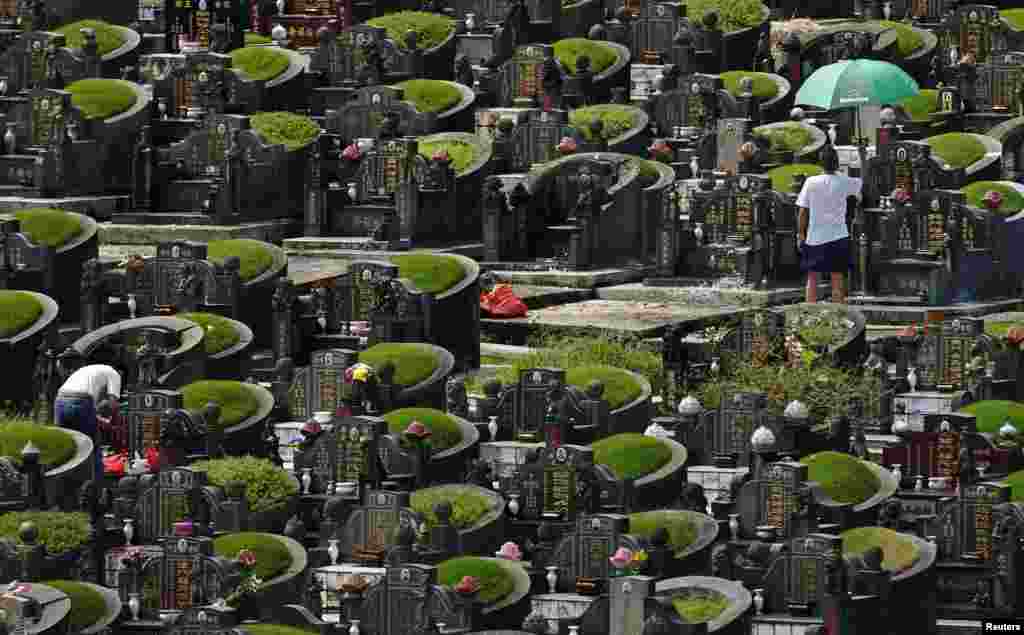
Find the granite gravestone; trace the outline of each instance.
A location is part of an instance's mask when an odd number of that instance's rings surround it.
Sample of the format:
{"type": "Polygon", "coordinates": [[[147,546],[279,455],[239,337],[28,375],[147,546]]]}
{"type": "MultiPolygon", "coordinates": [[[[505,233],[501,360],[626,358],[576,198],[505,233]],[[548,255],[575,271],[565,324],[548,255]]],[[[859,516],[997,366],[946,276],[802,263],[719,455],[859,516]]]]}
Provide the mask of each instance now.
{"type": "Polygon", "coordinates": [[[379,441],[387,432],[387,423],[382,418],[365,416],[353,416],[336,419],[332,429],[324,432],[308,450],[296,455],[296,467],[311,469],[318,481],[329,495],[338,495],[350,501],[361,501],[363,487],[376,488],[383,477],[383,471],[379,456],[379,441]]]}
{"type": "Polygon", "coordinates": [[[159,450],[165,418],[171,413],[184,407],[184,398],[182,392],[158,389],[132,392],[127,397],[127,404],[121,414],[122,419],[127,422],[129,456],[132,460],[136,457],[146,458],[149,448],[159,450]]]}
{"type": "Polygon", "coordinates": [[[753,536],[760,527],[772,526],[777,537],[785,539],[808,534],[816,529],[816,513],[814,488],[807,482],[808,467],[800,463],[782,461],[770,464],[762,478],[749,481],[742,486],[737,504],[740,524],[740,536],[748,538],[753,536]]]}
{"type": "MultiPolygon", "coordinates": [[[[204,537],[168,537],[160,540],[162,555],[145,560],[141,566],[135,592],[142,590],[142,614],[149,619],[165,611],[181,611],[210,604],[220,597],[237,582],[239,578],[237,568],[228,560],[214,555],[213,539],[204,537]]],[[[128,597],[123,597],[122,601],[127,602],[128,597]]]]}
{"type": "Polygon", "coordinates": [[[171,620],[166,631],[168,635],[246,635],[244,628],[236,627],[237,617],[234,609],[209,606],[196,606],[183,611],[171,620]]]}
{"type": "MultiPolygon", "coordinates": [[[[415,514],[409,509],[410,499],[409,493],[377,490],[368,490],[363,506],[352,511],[339,536],[341,553],[349,555],[358,561],[370,564],[381,562],[387,548],[395,544],[399,529],[403,526],[409,526],[415,529],[418,525],[415,514]]],[[[320,542],[325,542],[328,537],[323,535],[320,542]]]]}
{"type": "Polygon", "coordinates": [[[626,547],[636,554],[642,547],[640,541],[628,534],[629,520],[627,516],[612,514],[599,514],[577,518],[575,532],[565,537],[556,547],[549,562],[549,566],[558,566],[559,589],[573,592],[581,581],[594,585],[603,585],[603,581],[612,576],[611,558],[619,547],[626,547]]]}

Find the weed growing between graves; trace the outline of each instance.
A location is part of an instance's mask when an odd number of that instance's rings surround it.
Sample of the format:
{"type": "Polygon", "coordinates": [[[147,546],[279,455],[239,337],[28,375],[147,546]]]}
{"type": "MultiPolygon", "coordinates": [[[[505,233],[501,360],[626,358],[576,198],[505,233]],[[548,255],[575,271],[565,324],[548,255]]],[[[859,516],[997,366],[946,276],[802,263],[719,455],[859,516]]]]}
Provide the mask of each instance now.
{"type": "Polygon", "coordinates": [[[15,212],[14,216],[20,223],[20,231],[26,235],[31,241],[38,244],[56,248],[60,248],[82,233],[82,224],[79,216],[59,209],[47,208],[27,208],[15,212]]]}
{"type": "Polygon", "coordinates": [[[906,536],[892,530],[880,527],[861,527],[848,530],[841,534],[844,555],[858,555],[870,548],[876,546],[881,547],[883,554],[882,568],[893,573],[898,573],[912,567],[917,561],[920,556],[920,550],[916,543],[906,536]]]}
{"type": "Polygon", "coordinates": [[[384,418],[388,423],[389,432],[400,434],[404,432],[412,421],[420,421],[432,434],[430,439],[434,453],[441,452],[455,446],[463,440],[462,432],[457,422],[445,412],[430,408],[402,408],[385,414],[384,418]]]}
{"type": "Polygon", "coordinates": [[[986,151],[985,146],[978,140],[969,134],[965,133],[948,133],[927,138],[923,141],[933,148],[931,153],[953,168],[964,168],[968,167],[985,157],[986,151]]]}
{"type": "Polygon", "coordinates": [[[768,171],[768,175],[771,180],[772,185],[772,189],[778,192],[787,194],[792,192],[794,176],[801,175],[808,177],[823,174],[823,170],[820,166],[812,164],[791,164],[778,167],[768,171]]]}
{"type": "Polygon", "coordinates": [[[96,20],[82,20],[59,27],[53,31],[65,36],[65,45],[72,49],[80,49],[84,44],[84,38],[79,30],[85,28],[95,29],[98,52],[101,57],[121,47],[125,42],[123,31],[108,23],[96,20]]]}
{"type": "Polygon", "coordinates": [[[65,88],[72,94],[72,105],[80,109],[86,119],[95,119],[104,120],[127,111],[136,103],[138,97],[134,89],[130,86],[121,81],[108,79],[83,79],[72,83],[65,88]]]}
{"type": "Polygon", "coordinates": [[[789,122],[783,126],[754,128],[753,134],[768,141],[771,151],[797,152],[813,142],[813,136],[803,126],[789,122]]]}
{"type": "Polygon", "coordinates": [[[492,604],[508,596],[514,589],[514,582],[510,573],[502,563],[486,558],[468,556],[450,559],[443,562],[439,565],[438,578],[440,584],[450,587],[457,585],[466,575],[477,578],[480,584],[480,591],[477,597],[478,601],[484,604],[492,604]]]}
{"type": "Polygon", "coordinates": [[[255,80],[273,80],[287,70],[290,65],[290,59],[288,55],[279,51],[272,47],[246,47],[229,52],[233,68],[240,70],[249,78],[255,80]]]}
{"type": "Polygon", "coordinates": [[[609,141],[623,135],[633,128],[638,120],[638,109],[633,107],[610,104],[605,104],[572,110],[569,115],[569,123],[589,142],[595,142],[589,125],[596,119],[600,119],[603,125],[601,132],[601,138],[605,141],[609,141]]]}
{"type": "Polygon", "coordinates": [[[420,113],[433,113],[442,112],[458,104],[462,98],[462,93],[448,82],[428,79],[413,79],[396,84],[395,87],[403,89],[403,99],[413,103],[420,113]]]}
{"type": "Polygon", "coordinates": [[[107,609],[105,599],[101,593],[91,586],[80,582],[68,580],[53,580],[43,582],[43,584],[57,589],[67,595],[71,601],[71,607],[69,618],[72,629],[77,630],[83,629],[97,623],[106,615],[107,609]]]}
{"type": "Polygon", "coordinates": [[[619,479],[637,479],[656,471],[669,462],[673,456],[670,448],[660,439],[636,433],[621,433],[594,442],[591,446],[594,451],[594,463],[608,466],[619,479]]]}
{"type": "Polygon", "coordinates": [[[239,277],[243,283],[254,279],[267,270],[273,264],[274,256],[268,243],[251,239],[229,239],[209,242],[207,256],[210,261],[221,265],[227,257],[236,256],[240,259],[239,277]]]}
{"type": "Polygon", "coordinates": [[[320,126],[308,117],[288,112],[259,112],[250,116],[250,121],[253,128],[268,144],[284,144],[289,151],[294,151],[306,147],[320,136],[320,126]]]}
{"type": "Polygon", "coordinates": [[[216,427],[221,430],[238,424],[256,413],[259,408],[259,402],[251,386],[243,382],[227,380],[201,380],[184,386],[181,390],[184,397],[184,404],[186,409],[202,410],[209,402],[217,403],[220,407],[220,416],[216,427]]]}
{"type": "Polygon", "coordinates": [[[725,32],[731,32],[746,28],[758,26],[765,20],[765,5],[759,0],[690,0],[687,4],[687,14],[691,20],[700,21],[708,11],[717,11],[719,17],[718,26],[725,32]]]}
{"type": "Polygon", "coordinates": [[[266,582],[285,571],[292,563],[291,553],[282,541],[275,539],[273,535],[269,534],[250,532],[242,532],[220,536],[214,539],[214,551],[216,555],[231,560],[235,560],[240,550],[245,549],[251,550],[256,555],[256,562],[253,568],[253,575],[260,578],[266,582]]]}
{"type": "Polygon", "coordinates": [[[466,272],[459,260],[449,256],[426,253],[413,253],[408,255],[393,256],[390,261],[399,266],[399,277],[408,279],[421,291],[427,293],[440,294],[453,287],[465,278],[466,272]]]}
{"type": "Polygon", "coordinates": [[[215,355],[228,349],[240,342],[240,336],[232,321],[216,314],[196,312],[198,313],[185,313],[175,316],[183,319],[191,321],[202,327],[205,333],[203,342],[205,351],[209,355],[215,355]]]}
{"type": "Polygon", "coordinates": [[[8,338],[16,335],[35,324],[43,312],[43,306],[36,297],[26,292],[6,290],[0,290],[0,338],[8,338]]]}
{"type": "Polygon", "coordinates": [[[977,432],[995,434],[1008,418],[1019,431],[1024,431],[1024,404],[1019,402],[1004,400],[987,400],[970,404],[960,409],[959,412],[972,414],[976,416],[977,432]]]}
{"type": "Polygon", "coordinates": [[[285,470],[278,467],[266,459],[246,456],[224,458],[198,462],[190,466],[193,470],[207,473],[209,482],[215,486],[225,487],[232,482],[244,482],[247,486],[246,495],[250,510],[257,513],[270,511],[286,506],[290,498],[299,492],[298,482],[285,470]]]}
{"type": "Polygon", "coordinates": [[[429,378],[439,365],[439,361],[435,353],[425,345],[405,343],[382,343],[360,352],[358,360],[375,368],[379,368],[387,361],[394,363],[395,371],[393,380],[395,384],[405,387],[413,386],[429,378]]]}
{"type": "Polygon", "coordinates": [[[406,48],[405,34],[409,31],[416,31],[418,38],[416,47],[420,50],[430,49],[444,42],[455,28],[455,21],[445,16],[429,12],[415,11],[401,11],[368,20],[367,25],[384,28],[388,38],[392,40],[401,48],[406,48]]]}
{"type": "Polygon", "coordinates": [[[438,152],[445,151],[451,160],[456,175],[461,175],[472,164],[476,157],[476,147],[472,144],[454,140],[440,140],[438,141],[421,141],[418,147],[419,154],[429,160],[438,152]]]}
{"type": "Polygon", "coordinates": [[[458,529],[465,529],[473,526],[489,512],[493,510],[495,504],[493,500],[471,487],[459,485],[443,485],[421,489],[412,493],[410,505],[412,509],[423,516],[427,524],[428,528],[436,525],[437,519],[433,508],[440,503],[449,503],[452,508],[451,524],[458,529]]]}
{"type": "Polygon", "coordinates": [[[27,443],[31,441],[40,451],[40,461],[46,471],[64,464],[74,456],[76,449],[74,438],[64,430],[55,426],[39,424],[30,420],[2,420],[0,424],[0,456],[7,457],[17,465],[21,465],[21,453],[27,443]]]}
{"type": "Polygon", "coordinates": [[[727,71],[718,76],[722,78],[725,88],[734,96],[741,96],[740,84],[740,80],[744,78],[750,78],[752,81],[752,87],[753,95],[763,100],[770,100],[778,95],[779,87],[770,74],[750,71],[727,71]]]}
{"type": "Polygon", "coordinates": [[[19,530],[22,523],[31,522],[35,524],[38,531],[37,543],[43,545],[49,555],[60,555],[78,550],[88,541],[91,529],[88,515],[80,512],[32,511],[8,512],[0,516],[0,537],[15,539],[20,544],[19,530]]]}
{"type": "Polygon", "coordinates": [[[722,594],[704,595],[708,591],[701,590],[702,596],[695,595],[673,598],[672,603],[680,617],[688,624],[700,624],[709,622],[715,619],[729,607],[729,599],[722,594]]]}
{"type": "Polygon", "coordinates": [[[995,181],[977,181],[967,185],[961,189],[965,196],[968,205],[979,208],[988,209],[982,201],[988,191],[996,191],[1002,195],[1002,203],[994,211],[1003,216],[1013,216],[1024,208],[1024,195],[1010,183],[995,181]]]}
{"type": "Polygon", "coordinates": [[[681,512],[668,510],[633,513],[629,515],[629,529],[631,534],[647,538],[651,538],[657,529],[664,528],[668,531],[668,545],[679,555],[692,545],[698,536],[697,527],[692,523],[688,514],[681,512]]]}
{"type": "Polygon", "coordinates": [[[568,75],[574,75],[577,70],[577,59],[585,54],[590,60],[590,69],[594,74],[598,74],[614,64],[618,58],[618,53],[614,48],[600,42],[582,38],[567,38],[555,42],[553,45],[555,57],[568,75]]]}
{"type": "Polygon", "coordinates": [[[878,476],[861,460],[845,453],[825,451],[801,458],[800,462],[808,466],[808,480],[817,482],[828,496],[840,503],[857,505],[867,500],[876,494],[881,486],[878,476]]]}

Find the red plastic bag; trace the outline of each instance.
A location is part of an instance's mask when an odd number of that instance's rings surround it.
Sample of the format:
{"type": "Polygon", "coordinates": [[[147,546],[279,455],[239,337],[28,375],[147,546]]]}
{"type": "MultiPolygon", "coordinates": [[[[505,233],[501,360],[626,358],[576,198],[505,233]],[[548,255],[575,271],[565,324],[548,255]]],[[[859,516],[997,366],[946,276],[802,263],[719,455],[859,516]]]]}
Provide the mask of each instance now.
{"type": "Polygon", "coordinates": [[[524,302],[513,293],[511,285],[497,285],[491,293],[481,294],[481,309],[489,317],[503,319],[521,317],[526,317],[528,309],[524,302]]]}

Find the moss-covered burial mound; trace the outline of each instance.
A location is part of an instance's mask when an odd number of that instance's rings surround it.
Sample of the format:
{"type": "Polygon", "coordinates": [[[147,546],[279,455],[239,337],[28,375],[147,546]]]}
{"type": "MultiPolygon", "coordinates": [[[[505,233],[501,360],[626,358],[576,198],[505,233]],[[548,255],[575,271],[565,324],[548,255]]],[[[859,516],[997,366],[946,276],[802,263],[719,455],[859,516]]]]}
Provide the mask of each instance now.
{"type": "Polygon", "coordinates": [[[800,462],[808,466],[808,480],[818,483],[826,494],[834,500],[840,503],[857,505],[867,500],[876,494],[881,486],[878,476],[861,460],[844,453],[826,451],[803,457],[800,462]]]}
{"type": "Polygon", "coordinates": [[[953,168],[966,168],[981,160],[986,154],[986,146],[970,134],[953,132],[930,137],[923,141],[932,147],[932,154],[953,168]]]}
{"type": "Polygon", "coordinates": [[[1019,431],[1024,432],[1024,404],[1019,402],[1004,400],[987,400],[973,403],[961,408],[958,412],[976,415],[977,432],[996,434],[1002,425],[1008,418],[1019,431]]]}
{"type": "Polygon", "coordinates": [[[916,543],[908,537],[892,530],[880,527],[861,527],[848,530],[841,534],[844,555],[858,555],[872,547],[881,547],[883,554],[882,569],[896,573],[909,569],[916,562],[920,555],[920,550],[916,543]]]}
{"type": "Polygon", "coordinates": [[[404,408],[386,413],[383,418],[388,422],[389,432],[402,434],[413,421],[418,421],[426,426],[431,433],[430,442],[435,453],[449,449],[462,441],[462,432],[456,420],[443,411],[430,408],[404,408]]]}
{"type": "Polygon", "coordinates": [[[60,209],[48,208],[27,208],[15,212],[14,216],[20,223],[20,231],[26,235],[31,241],[37,244],[55,248],[60,248],[81,234],[83,229],[81,219],[78,215],[60,209]]]}
{"type": "Polygon", "coordinates": [[[127,111],[136,103],[138,96],[135,90],[125,82],[108,79],[81,79],[67,86],[66,90],[72,94],[71,104],[78,108],[86,119],[106,119],[127,111]]]}
{"type": "Polygon", "coordinates": [[[478,601],[485,604],[492,604],[508,596],[515,588],[514,582],[509,572],[501,563],[489,558],[467,556],[450,559],[443,562],[439,565],[438,577],[440,584],[454,588],[464,577],[469,576],[479,579],[480,587],[478,601]]]}
{"type": "Polygon", "coordinates": [[[67,595],[71,601],[71,610],[69,616],[70,623],[73,629],[84,629],[100,621],[106,614],[106,601],[102,594],[90,585],[68,580],[53,580],[42,583],[48,586],[58,589],[67,595]]]}
{"type": "Polygon", "coordinates": [[[229,53],[232,59],[232,67],[242,71],[249,79],[269,81],[275,79],[287,70],[290,65],[290,56],[272,47],[256,46],[237,49],[229,53]]]}
{"type": "Polygon", "coordinates": [[[741,95],[740,83],[743,78],[750,78],[752,82],[752,91],[754,96],[764,100],[770,100],[777,96],[779,91],[779,85],[771,74],[747,71],[728,71],[719,75],[723,81],[725,89],[732,95],[737,97],[741,95]]]}
{"type": "Polygon", "coordinates": [[[108,23],[97,20],[81,20],[54,29],[54,31],[65,36],[65,45],[72,49],[81,49],[84,44],[84,38],[81,33],[81,29],[86,28],[94,29],[96,37],[98,53],[100,57],[112,52],[125,44],[124,31],[108,23]]]}
{"type": "Polygon", "coordinates": [[[232,321],[216,314],[208,313],[183,313],[176,317],[194,322],[203,328],[205,333],[203,342],[205,350],[208,355],[215,355],[228,349],[240,342],[240,336],[232,321]]]}
{"type": "Polygon", "coordinates": [[[577,109],[570,112],[569,123],[589,142],[597,141],[593,137],[590,126],[595,119],[599,119],[603,125],[601,132],[602,139],[608,141],[624,134],[634,127],[638,120],[638,110],[634,107],[609,104],[604,104],[577,109]]]}
{"type": "Polygon", "coordinates": [[[991,181],[977,181],[966,186],[961,189],[965,196],[968,205],[984,209],[989,209],[983,202],[985,195],[991,191],[998,192],[1002,197],[1002,203],[994,211],[1003,216],[1011,216],[1024,209],[1024,196],[1011,182],[991,181]]]}
{"type": "Polygon", "coordinates": [[[685,513],[668,510],[651,511],[629,514],[629,533],[646,538],[651,538],[657,529],[664,528],[668,533],[668,544],[677,555],[683,552],[698,538],[698,529],[691,521],[691,517],[685,513]]]}
{"type": "Polygon", "coordinates": [[[798,175],[802,175],[806,177],[823,174],[823,170],[820,166],[812,164],[793,164],[781,166],[768,171],[768,175],[771,181],[773,190],[783,193],[789,193],[792,191],[794,178],[798,175]]]}
{"type": "Polygon", "coordinates": [[[449,503],[452,508],[451,524],[458,529],[470,528],[494,508],[494,501],[473,487],[460,485],[442,485],[418,490],[411,495],[411,508],[424,517],[429,527],[435,525],[437,520],[434,510],[435,506],[441,503],[449,503]]]}
{"type": "Polygon", "coordinates": [[[23,291],[0,290],[0,338],[7,338],[15,336],[35,324],[43,312],[43,307],[39,300],[31,294],[23,291]]]}
{"type": "Polygon", "coordinates": [[[417,49],[430,49],[444,42],[455,28],[455,21],[443,15],[428,12],[416,11],[400,11],[368,20],[367,25],[384,28],[388,38],[401,48],[406,48],[405,34],[411,30],[417,33],[417,49]]]}
{"type": "Polygon", "coordinates": [[[194,470],[205,472],[211,484],[223,487],[236,480],[246,484],[246,495],[250,510],[258,513],[277,510],[286,506],[290,498],[298,494],[298,483],[285,470],[274,465],[270,460],[248,456],[224,458],[198,462],[189,467],[194,470]]]}
{"type": "Polygon", "coordinates": [[[422,253],[392,256],[391,261],[399,267],[399,276],[410,280],[417,289],[426,293],[440,294],[455,286],[465,278],[466,273],[461,263],[457,259],[450,256],[422,253]]]}
{"type": "Polygon", "coordinates": [[[297,150],[307,146],[319,137],[321,127],[308,117],[288,112],[259,112],[250,116],[250,121],[254,130],[269,144],[284,144],[289,151],[297,150]]]}
{"type": "Polygon", "coordinates": [[[222,430],[238,424],[249,417],[257,413],[259,406],[259,401],[250,385],[239,381],[223,380],[202,380],[185,386],[180,390],[183,394],[185,409],[201,410],[210,402],[217,403],[220,407],[220,416],[218,421],[217,428],[222,430]]]}
{"type": "Polygon", "coordinates": [[[32,421],[6,420],[0,422],[0,455],[8,458],[20,466],[22,450],[29,441],[40,450],[40,461],[45,469],[52,469],[64,464],[74,456],[76,449],[74,438],[64,430],[54,426],[38,424],[32,421]]]}
{"type": "Polygon", "coordinates": [[[90,524],[88,515],[80,512],[26,511],[24,512],[10,512],[0,516],[0,537],[16,539],[20,545],[18,533],[22,522],[33,522],[39,531],[38,542],[44,546],[48,554],[55,555],[62,554],[76,550],[83,546],[90,536],[90,524]]]}
{"type": "Polygon", "coordinates": [[[753,132],[754,136],[765,139],[769,143],[770,151],[797,152],[813,142],[813,137],[809,131],[799,124],[789,122],[781,126],[755,128],[753,132]]]}
{"type": "Polygon", "coordinates": [[[568,369],[566,373],[566,383],[583,390],[594,380],[602,382],[605,388],[603,397],[609,404],[609,410],[615,410],[635,400],[641,396],[643,389],[635,375],[623,369],[604,365],[582,365],[568,369]]]}
{"type": "Polygon", "coordinates": [[[583,38],[567,38],[553,43],[554,55],[566,73],[573,76],[577,70],[577,61],[580,56],[587,56],[590,60],[590,69],[594,74],[598,74],[614,64],[618,58],[618,52],[612,47],[604,43],[583,38]]]}
{"type": "Polygon", "coordinates": [[[405,343],[382,343],[360,352],[359,360],[375,368],[379,368],[386,362],[391,361],[395,368],[394,383],[400,386],[411,387],[429,378],[439,366],[440,361],[434,351],[425,345],[405,343]]]}
{"type": "Polygon", "coordinates": [[[239,551],[246,549],[251,550],[256,557],[253,574],[265,581],[277,576],[288,568],[292,562],[291,554],[286,545],[269,534],[250,532],[242,532],[219,537],[214,539],[214,550],[216,555],[233,560],[237,558],[239,551]]]}
{"type": "Polygon", "coordinates": [[[764,20],[764,4],[759,0],[688,0],[686,4],[689,18],[696,21],[700,22],[708,11],[716,11],[719,17],[718,25],[725,33],[760,25],[764,20]]]}
{"type": "Polygon", "coordinates": [[[594,463],[608,466],[619,479],[634,479],[642,477],[659,469],[671,460],[672,453],[669,447],[659,439],[636,433],[622,433],[605,438],[592,444],[594,455],[594,463]]]}
{"type": "Polygon", "coordinates": [[[440,140],[434,141],[421,142],[418,147],[419,154],[429,160],[436,154],[442,151],[446,152],[451,160],[453,169],[457,175],[462,174],[476,160],[476,147],[472,144],[455,140],[440,140]]]}
{"type": "Polygon", "coordinates": [[[672,603],[680,617],[688,624],[700,624],[709,622],[718,618],[729,606],[729,601],[727,597],[721,594],[707,590],[701,589],[698,594],[688,595],[673,598],[672,603]]]}
{"type": "Polygon", "coordinates": [[[425,113],[433,113],[445,111],[457,105],[462,99],[462,92],[449,82],[425,79],[412,79],[400,83],[394,86],[403,90],[403,99],[414,104],[418,111],[425,113]]]}
{"type": "Polygon", "coordinates": [[[256,278],[270,268],[274,260],[273,253],[269,244],[261,241],[250,239],[229,239],[209,242],[207,256],[210,261],[221,265],[227,257],[237,256],[240,260],[239,276],[242,282],[246,282],[256,278]]]}

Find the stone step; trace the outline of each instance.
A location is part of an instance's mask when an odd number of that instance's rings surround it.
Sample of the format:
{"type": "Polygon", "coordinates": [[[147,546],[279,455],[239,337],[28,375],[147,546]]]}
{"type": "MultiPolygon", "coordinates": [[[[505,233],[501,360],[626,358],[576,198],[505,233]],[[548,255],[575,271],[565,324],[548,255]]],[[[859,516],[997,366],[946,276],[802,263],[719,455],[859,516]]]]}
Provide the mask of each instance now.
{"type": "Polygon", "coordinates": [[[109,220],[113,214],[127,210],[130,204],[130,198],[126,195],[81,196],[71,197],[43,198],[0,195],[0,213],[17,211],[21,209],[41,207],[56,208],[79,213],[89,216],[99,221],[109,220]]]}
{"type": "Polygon", "coordinates": [[[98,228],[100,243],[108,245],[153,245],[160,242],[175,240],[190,240],[200,242],[241,238],[261,240],[278,243],[284,238],[301,232],[301,223],[292,219],[278,219],[227,226],[214,225],[162,224],[139,224],[100,223],[98,228]]]}

